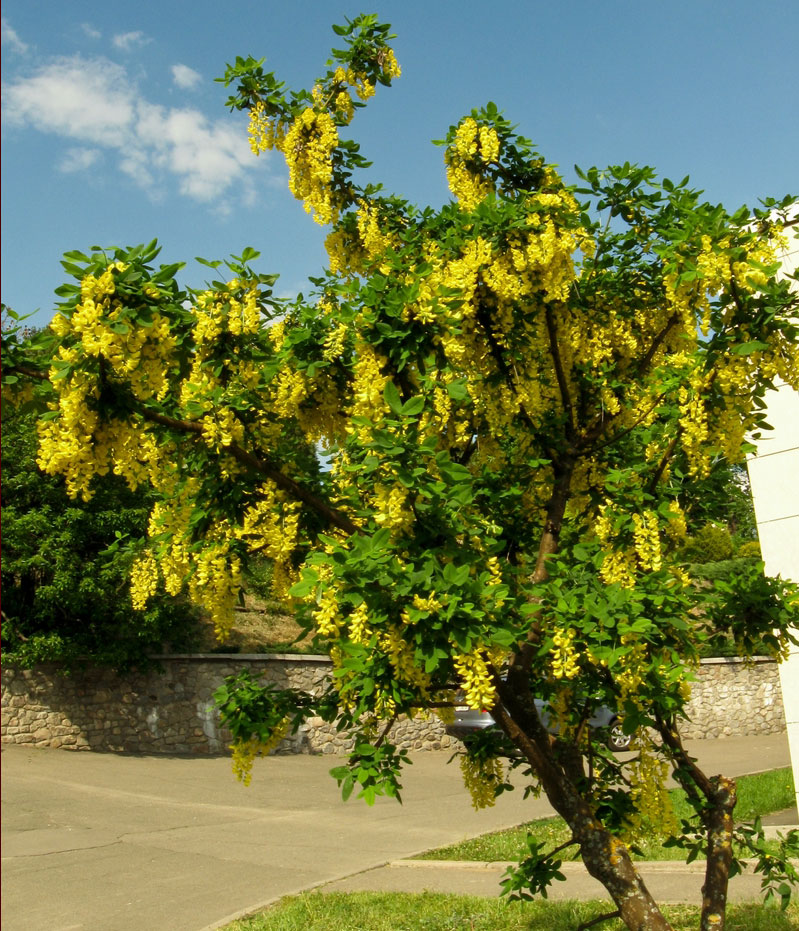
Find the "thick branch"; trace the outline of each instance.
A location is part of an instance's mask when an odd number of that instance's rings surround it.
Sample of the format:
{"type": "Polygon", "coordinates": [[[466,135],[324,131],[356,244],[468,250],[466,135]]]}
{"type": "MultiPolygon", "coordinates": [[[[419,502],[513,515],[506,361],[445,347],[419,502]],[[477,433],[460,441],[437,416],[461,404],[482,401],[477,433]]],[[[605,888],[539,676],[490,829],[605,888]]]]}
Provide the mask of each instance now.
{"type": "MultiPolygon", "coordinates": [[[[314,510],[330,524],[350,534],[360,533],[359,528],[345,515],[333,508],[312,492],[284,474],[272,464],[254,455],[236,444],[225,446],[225,451],[239,462],[253,469],[272,481],[279,487],[314,510]]],[[[140,410],[141,415],[144,419],[186,432],[202,433],[203,427],[200,422],[180,420],[148,410],[140,410]]]]}
{"type": "Polygon", "coordinates": [[[662,330],[655,337],[649,349],[639,362],[636,368],[639,376],[647,370],[655,354],[662,344],[670,331],[676,324],[680,318],[676,312],[670,316],[662,330]]]}
{"type": "Polygon", "coordinates": [[[8,373],[18,373],[27,377],[40,381],[48,380],[48,376],[47,372],[22,365],[14,365],[9,367],[8,373]]]}
{"type": "MultiPolygon", "coordinates": [[[[546,564],[547,558],[558,551],[560,535],[563,519],[570,495],[570,487],[574,466],[574,461],[569,461],[556,473],[555,484],[547,509],[547,514],[539,545],[536,566],[531,578],[532,583],[544,582],[548,576],[546,564]]],[[[528,672],[532,664],[540,634],[539,623],[534,623],[525,642],[519,649],[511,662],[511,666],[519,666],[528,672]]]]}
{"type": "Polygon", "coordinates": [[[547,305],[545,311],[545,319],[550,345],[550,350],[564,410],[567,419],[566,426],[567,435],[572,442],[576,435],[573,406],[559,349],[557,327],[551,306],[547,305]]]}

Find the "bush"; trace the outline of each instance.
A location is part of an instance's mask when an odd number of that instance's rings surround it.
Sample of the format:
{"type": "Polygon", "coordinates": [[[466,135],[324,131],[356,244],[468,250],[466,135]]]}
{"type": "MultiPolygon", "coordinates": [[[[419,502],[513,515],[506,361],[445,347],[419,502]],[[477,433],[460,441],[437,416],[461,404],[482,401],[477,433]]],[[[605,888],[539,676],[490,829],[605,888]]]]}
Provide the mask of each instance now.
{"type": "Polygon", "coordinates": [[[743,558],[753,558],[757,560],[762,560],[762,555],[759,541],[755,540],[751,540],[744,543],[738,548],[737,553],[738,557],[743,558]]]}
{"type": "Polygon", "coordinates": [[[132,609],[128,580],[131,556],[117,541],[141,537],[146,531],[150,502],[145,494],[131,492],[117,476],[105,476],[89,504],[68,499],[63,479],[46,476],[36,466],[35,414],[19,412],[5,403],[2,416],[3,500],[3,549],[2,572],[3,608],[2,642],[4,659],[26,667],[43,662],[61,662],[66,670],[88,662],[122,669],[148,664],[150,655],[167,646],[182,651],[192,646],[198,629],[198,613],[179,600],[163,596],[155,599],[144,613],[132,609]]]}
{"type": "Polygon", "coordinates": [[[730,560],[734,554],[734,545],[732,537],[726,527],[715,524],[708,524],[703,527],[680,548],[676,555],[678,561],[687,563],[700,564],[730,560]]]}

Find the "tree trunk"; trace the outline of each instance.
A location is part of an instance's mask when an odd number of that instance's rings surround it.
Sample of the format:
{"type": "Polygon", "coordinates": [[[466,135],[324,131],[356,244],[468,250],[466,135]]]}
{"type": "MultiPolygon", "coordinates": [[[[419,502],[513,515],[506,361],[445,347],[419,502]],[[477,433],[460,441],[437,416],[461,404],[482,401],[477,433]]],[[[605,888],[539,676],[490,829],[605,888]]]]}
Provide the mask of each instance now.
{"type": "Polygon", "coordinates": [[[701,931],[724,931],[729,877],[732,860],[733,811],[737,800],[736,788],[734,780],[719,776],[713,781],[716,788],[710,800],[711,804],[706,816],[707,838],[707,858],[700,927],[701,931]]]}
{"type": "MultiPolygon", "coordinates": [[[[500,726],[529,761],[553,807],[571,828],[575,842],[580,845],[582,859],[589,873],[603,885],[618,908],[619,917],[631,931],[672,931],[671,926],[661,912],[636,870],[625,845],[609,832],[595,816],[589,802],[582,797],[567,773],[553,755],[550,739],[538,716],[531,698],[529,704],[514,691],[512,681],[497,683],[501,700],[492,711],[500,726]]],[[[518,676],[519,670],[510,669],[509,678],[518,676]]]]}

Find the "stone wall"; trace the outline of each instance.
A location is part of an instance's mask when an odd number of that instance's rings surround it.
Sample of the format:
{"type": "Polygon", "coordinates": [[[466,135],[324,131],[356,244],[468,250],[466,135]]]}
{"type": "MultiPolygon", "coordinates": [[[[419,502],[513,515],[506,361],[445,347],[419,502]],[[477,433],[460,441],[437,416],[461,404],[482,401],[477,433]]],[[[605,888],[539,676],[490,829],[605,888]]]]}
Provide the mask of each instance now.
{"type": "MultiPolygon", "coordinates": [[[[55,666],[40,666],[30,671],[3,666],[2,691],[2,741],[36,746],[147,753],[194,754],[217,754],[225,752],[231,737],[220,725],[212,696],[224,678],[244,669],[282,688],[291,687],[319,693],[330,675],[331,664],[327,656],[211,654],[198,656],[158,656],[163,671],[119,676],[108,670],[93,669],[63,677],[55,666]]],[[[320,719],[310,718],[299,731],[283,740],[277,752],[338,753],[350,749],[353,740],[320,719]]],[[[453,745],[438,719],[432,716],[429,720],[399,720],[392,731],[392,742],[407,749],[440,749],[453,745]]]]}
{"type": "MultiPolygon", "coordinates": [[[[159,658],[163,671],[118,676],[107,670],[94,669],[64,677],[55,666],[41,666],[30,671],[4,666],[2,682],[2,741],[41,747],[172,754],[217,754],[225,752],[230,736],[221,728],[211,697],[224,678],[245,668],[280,687],[295,687],[310,691],[320,691],[332,670],[328,657],[285,655],[232,655],[212,654],[200,656],[171,656],[159,658]]],[[[703,661],[688,709],[690,719],[680,730],[686,738],[736,736],[782,732],[785,724],[777,666],[773,661],[759,658],[748,664],[734,658],[703,661]]],[[[310,719],[298,733],[284,740],[279,752],[338,753],[348,749],[352,740],[318,719],[310,719]]],[[[405,749],[442,749],[454,745],[437,718],[398,721],[392,732],[392,740],[405,749]]]]}
{"type": "Polygon", "coordinates": [[[681,724],[680,732],[684,738],[694,739],[778,733],[786,731],[786,723],[779,677],[779,665],[768,657],[756,657],[746,663],[738,658],[715,658],[703,660],[696,681],[692,683],[691,698],[687,710],[689,720],[681,724]]]}

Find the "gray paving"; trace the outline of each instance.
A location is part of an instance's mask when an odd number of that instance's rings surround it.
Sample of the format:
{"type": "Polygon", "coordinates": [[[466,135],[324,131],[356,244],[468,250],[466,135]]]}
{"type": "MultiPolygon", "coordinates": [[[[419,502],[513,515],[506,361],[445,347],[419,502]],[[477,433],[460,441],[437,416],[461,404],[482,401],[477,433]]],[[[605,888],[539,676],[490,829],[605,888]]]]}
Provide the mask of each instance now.
{"type": "MultiPolygon", "coordinates": [[[[403,805],[380,798],[372,809],[357,800],[342,804],[336,782],[327,774],[338,758],[326,756],[280,756],[257,762],[251,787],[243,787],[233,779],[227,758],[179,758],[36,750],[4,745],[2,755],[3,930],[12,931],[207,931],[285,895],[309,888],[399,888],[496,893],[497,868],[482,866],[409,866],[401,862],[422,851],[551,813],[546,800],[523,800],[521,792],[505,793],[494,808],[475,813],[463,788],[457,764],[447,765],[449,752],[416,753],[404,777],[403,805]]],[[[689,748],[709,772],[736,775],[789,765],[787,738],[779,736],[689,742],[689,748]]],[[[581,884],[593,882],[575,870],[559,890],[566,896],[601,894],[581,884]]],[[[672,869],[663,872],[663,881],[683,891],[687,880],[672,869]]]]}

